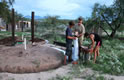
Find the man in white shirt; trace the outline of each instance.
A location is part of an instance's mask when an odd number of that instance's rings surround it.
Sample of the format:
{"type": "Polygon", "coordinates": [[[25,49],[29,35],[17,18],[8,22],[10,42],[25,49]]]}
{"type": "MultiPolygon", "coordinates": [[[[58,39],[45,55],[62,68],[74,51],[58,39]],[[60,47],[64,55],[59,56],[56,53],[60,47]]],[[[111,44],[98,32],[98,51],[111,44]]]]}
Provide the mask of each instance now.
{"type": "Polygon", "coordinates": [[[83,21],[81,17],[79,17],[78,20],[78,24],[74,27],[74,31],[77,31],[79,35],[78,36],[79,49],[79,57],[80,59],[80,55],[81,49],[80,48],[82,45],[84,37],[85,32],[85,28],[83,24],[82,25],[83,21]]]}

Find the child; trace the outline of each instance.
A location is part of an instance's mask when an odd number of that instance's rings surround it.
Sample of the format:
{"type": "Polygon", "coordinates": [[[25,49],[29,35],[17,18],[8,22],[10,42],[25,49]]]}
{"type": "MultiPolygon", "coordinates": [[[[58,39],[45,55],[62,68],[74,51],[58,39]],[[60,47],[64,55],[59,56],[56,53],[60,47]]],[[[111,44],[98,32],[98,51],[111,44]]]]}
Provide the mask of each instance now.
{"type": "Polygon", "coordinates": [[[64,59],[64,64],[66,64],[67,57],[68,55],[68,61],[70,62],[71,61],[72,53],[72,43],[73,39],[75,39],[77,38],[72,36],[72,32],[71,28],[74,26],[74,22],[72,20],[71,22],[70,20],[69,25],[66,30],[66,53],[64,59]]]}
{"type": "Polygon", "coordinates": [[[85,35],[83,36],[88,37],[90,38],[92,42],[91,45],[91,49],[89,49],[89,52],[92,53],[94,52],[94,64],[96,60],[96,56],[99,56],[99,49],[102,44],[102,40],[100,36],[99,35],[95,33],[92,33],[88,34],[90,33],[85,33],[85,35]],[[94,49],[93,48],[95,44],[96,41],[96,45],[94,49]]]}

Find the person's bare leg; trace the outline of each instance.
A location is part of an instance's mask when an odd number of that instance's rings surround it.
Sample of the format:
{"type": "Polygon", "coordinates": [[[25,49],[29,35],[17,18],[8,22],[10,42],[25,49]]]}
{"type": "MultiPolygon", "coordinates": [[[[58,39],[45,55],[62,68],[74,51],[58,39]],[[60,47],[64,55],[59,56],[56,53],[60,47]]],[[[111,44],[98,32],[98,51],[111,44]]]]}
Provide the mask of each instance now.
{"type": "Polygon", "coordinates": [[[97,56],[99,56],[99,48],[98,46],[97,52],[97,56]]]}
{"type": "Polygon", "coordinates": [[[94,50],[94,64],[96,61],[96,56],[100,53],[97,53],[97,52],[99,48],[99,46],[96,46],[94,50]]]}
{"type": "Polygon", "coordinates": [[[80,60],[81,58],[81,48],[83,40],[81,39],[82,40],[78,39],[79,49],[79,53],[78,54],[80,60]]]}
{"type": "Polygon", "coordinates": [[[94,64],[96,60],[96,51],[94,51],[94,64]]]}
{"type": "Polygon", "coordinates": [[[64,65],[68,64],[66,62],[67,56],[64,56],[64,65]]]}

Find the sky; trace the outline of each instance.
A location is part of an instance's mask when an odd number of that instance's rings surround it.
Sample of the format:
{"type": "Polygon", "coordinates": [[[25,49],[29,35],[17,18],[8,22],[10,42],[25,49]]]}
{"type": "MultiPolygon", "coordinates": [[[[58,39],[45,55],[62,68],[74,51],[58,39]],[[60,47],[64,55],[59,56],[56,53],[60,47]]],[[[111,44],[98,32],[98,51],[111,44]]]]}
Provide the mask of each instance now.
{"type": "Polygon", "coordinates": [[[100,3],[98,4],[109,6],[113,4],[114,0],[15,0],[15,2],[13,6],[17,12],[23,14],[21,15],[25,16],[29,15],[30,16],[32,11],[36,12],[35,13],[35,15],[43,17],[44,16],[60,16],[61,19],[76,19],[80,16],[84,17],[85,18],[90,17],[92,12],[92,9],[95,3],[100,3]]]}

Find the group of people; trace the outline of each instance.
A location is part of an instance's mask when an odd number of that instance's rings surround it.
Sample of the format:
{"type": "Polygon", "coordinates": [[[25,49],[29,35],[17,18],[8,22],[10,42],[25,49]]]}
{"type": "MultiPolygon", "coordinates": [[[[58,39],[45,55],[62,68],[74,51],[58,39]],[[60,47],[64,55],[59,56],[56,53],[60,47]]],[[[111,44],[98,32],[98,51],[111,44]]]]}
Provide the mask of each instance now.
{"type": "Polygon", "coordinates": [[[91,33],[85,32],[85,27],[84,27],[82,18],[80,18],[82,17],[78,18],[78,23],[76,24],[72,21],[69,22],[69,25],[66,30],[66,53],[64,59],[64,64],[67,64],[67,62],[72,62],[74,64],[78,64],[77,60],[81,58],[80,54],[81,56],[82,47],[83,43],[82,45],[84,37],[89,38],[90,38],[91,42],[93,42],[89,45],[90,47],[90,48],[86,50],[82,50],[85,51],[87,53],[92,53],[90,54],[94,53],[94,64],[96,60],[97,55],[98,57],[99,55],[99,49],[102,44],[102,40],[100,36],[99,35],[95,33],[91,33]],[[72,45],[72,43],[73,43],[75,44],[72,45]],[[95,44],[96,41],[96,46],[95,44]],[[72,47],[73,46],[73,49],[72,47]]]}

